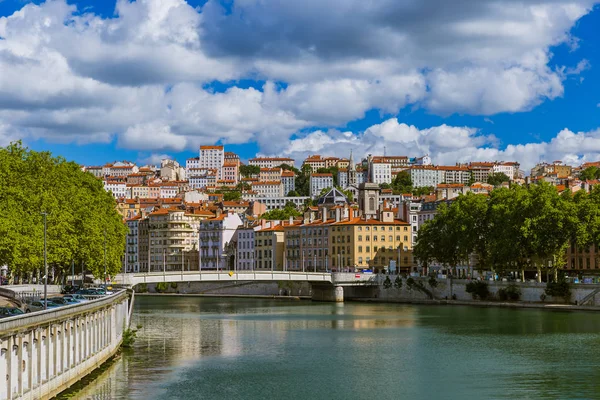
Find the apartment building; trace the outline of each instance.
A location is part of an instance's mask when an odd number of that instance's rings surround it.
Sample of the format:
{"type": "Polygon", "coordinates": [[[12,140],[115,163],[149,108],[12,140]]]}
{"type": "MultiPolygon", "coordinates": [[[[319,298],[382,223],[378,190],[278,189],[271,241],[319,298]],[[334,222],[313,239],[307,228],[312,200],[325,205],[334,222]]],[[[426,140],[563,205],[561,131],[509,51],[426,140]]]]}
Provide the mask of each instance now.
{"type": "Polygon", "coordinates": [[[199,154],[198,167],[199,168],[213,169],[216,170],[216,180],[222,179],[222,170],[224,162],[224,146],[200,146],[199,154]]]}
{"type": "Polygon", "coordinates": [[[256,197],[268,198],[281,197],[285,196],[284,195],[283,191],[283,184],[279,181],[273,181],[269,182],[256,182],[252,183],[252,190],[258,193],[256,197]]]}
{"type": "Polygon", "coordinates": [[[223,212],[219,209],[215,217],[209,218],[201,221],[199,231],[200,248],[199,267],[202,270],[226,270],[232,265],[227,256],[226,249],[234,237],[239,226],[242,225],[242,221],[238,214],[223,212]]]}
{"type": "Polygon", "coordinates": [[[296,177],[294,172],[285,170],[281,172],[281,182],[283,186],[283,191],[286,196],[292,191],[295,191],[295,179],[296,177]]]}
{"type": "Polygon", "coordinates": [[[410,168],[410,173],[413,187],[435,187],[439,184],[443,182],[444,178],[444,171],[430,165],[424,165],[422,166],[414,166],[410,168]]]}
{"type": "Polygon", "coordinates": [[[314,198],[320,195],[321,191],[326,188],[333,188],[333,177],[331,173],[314,173],[310,175],[310,196],[314,198]]]}
{"type": "Polygon", "coordinates": [[[257,157],[255,158],[249,159],[248,164],[254,166],[258,166],[261,168],[274,168],[279,166],[283,164],[286,164],[291,166],[295,166],[295,160],[290,158],[280,157],[257,157]]]}
{"type": "Polygon", "coordinates": [[[283,170],[280,168],[261,168],[259,174],[259,182],[268,182],[281,181],[283,170]]]}
{"type": "Polygon", "coordinates": [[[280,224],[276,225],[257,229],[254,234],[255,236],[255,241],[254,245],[255,253],[254,257],[256,261],[255,266],[255,270],[261,270],[282,271],[284,262],[284,227],[280,224]]]}
{"type": "Polygon", "coordinates": [[[316,172],[319,168],[326,168],[326,163],[325,158],[324,158],[319,155],[311,155],[304,160],[303,165],[307,165],[311,167],[312,171],[316,172]]]}

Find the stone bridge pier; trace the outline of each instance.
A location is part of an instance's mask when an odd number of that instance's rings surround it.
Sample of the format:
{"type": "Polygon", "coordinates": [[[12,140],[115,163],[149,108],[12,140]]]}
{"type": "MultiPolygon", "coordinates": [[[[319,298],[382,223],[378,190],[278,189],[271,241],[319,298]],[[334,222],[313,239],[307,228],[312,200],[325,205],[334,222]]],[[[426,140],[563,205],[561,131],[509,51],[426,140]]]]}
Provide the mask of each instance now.
{"type": "Polygon", "coordinates": [[[316,283],[312,283],[312,301],[335,302],[344,302],[344,290],[343,286],[337,285],[316,283]]]}

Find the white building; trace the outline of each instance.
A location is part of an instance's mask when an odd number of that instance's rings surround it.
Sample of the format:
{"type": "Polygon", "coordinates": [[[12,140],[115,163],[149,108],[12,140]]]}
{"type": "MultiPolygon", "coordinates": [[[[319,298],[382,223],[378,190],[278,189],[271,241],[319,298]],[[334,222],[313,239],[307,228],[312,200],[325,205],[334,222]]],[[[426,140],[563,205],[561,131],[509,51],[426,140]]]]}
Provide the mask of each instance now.
{"type": "Polygon", "coordinates": [[[519,177],[520,164],[517,162],[498,162],[500,163],[495,163],[492,169],[494,173],[503,173],[507,175],[511,180],[518,179],[519,177]]]}
{"type": "Polygon", "coordinates": [[[376,160],[372,160],[369,166],[371,178],[371,183],[382,184],[390,184],[392,181],[391,164],[383,161],[376,160]]]}
{"type": "Polygon", "coordinates": [[[225,251],[226,245],[234,238],[236,231],[241,224],[242,226],[242,221],[238,214],[234,213],[222,213],[218,211],[215,217],[201,221],[199,230],[200,248],[200,255],[199,268],[202,270],[228,270],[229,264],[225,251]]]}
{"type": "Polygon", "coordinates": [[[255,236],[254,233],[257,227],[248,227],[240,226],[237,230],[237,246],[236,261],[238,270],[254,270],[255,266],[254,249],[254,240],[255,236]]]}
{"type": "Polygon", "coordinates": [[[282,196],[284,197],[258,197],[253,200],[255,200],[266,206],[267,211],[275,209],[280,209],[284,208],[287,203],[290,202],[294,203],[297,208],[301,208],[306,202],[310,197],[306,196],[302,196],[294,197],[282,196]]]}
{"type": "Polygon", "coordinates": [[[283,185],[283,190],[285,196],[286,194],[286,197],[289,192],[294,191],[295,191],[295,173],[291,171],[283,171],[281,175],[281,181],[283,185]]]}
{"type": "Polygon", "coordinates": [[[284,189],[283,184],[279,181],[273,181],[271,182],[256,182],[252,183],[252,190],[258,193],[257,197],[264,197],[268,198],[277,197],[284,197],[284,189]]]}
{"type": "Polygon", "coordinates": [[[188,178],[189,185],[191,189],[200,189],[204,188],[208,186],[212,186],[216,185],[217,181],[217,170],[208,170],[203,168],[201,169],[197,169],[191,170],[192,175],[189,175],[188,178]]]}
{"type": "Polygon", "coordinates": [[[249,165],[255,166],[259,166],[261,168],[274,168],[279,166],[283,164],[288,164],[286,165],[294,166],[295,160],[290,158],[274,157],[258,157],[256,158],[249,159],[249,165]]]}
{"type": "Polygon", "coordinates": [[[198,168],[216,169],[217,173],[217,180],[222,179],[222,169],[224,162],[224,146],[200,146],[198,168]]]}
{"type": "Polygon", "coordinates": [[[321,191],[326,188],[333,188],[333,177],[331,173],[313,173],[310,177],[310,196],[314,198],[320,195],[321,191]]]}
{"type": "Polygon", "coordinates": [[[128,194],[127,184],[125,182],[109,180],[104,180],[104,189],[112,193],[113,197],[118,198],[126,198],[128,194]]]}
{"type": "Polygon", "coordinates": [[[177,185],[173,185],[166,183],[162,183],[160,187],[160,198],[175,198],[179,192],[179,188],[177,185]]]}
{"type": "Polygon", "coordinates": [[[440,170],[435,167],[431,166],[414,166],[410,168],[411,181],[412,181],[413,187],[437,187],[437,185],[443,182],[444,178],[444,171],[440,170]]]}

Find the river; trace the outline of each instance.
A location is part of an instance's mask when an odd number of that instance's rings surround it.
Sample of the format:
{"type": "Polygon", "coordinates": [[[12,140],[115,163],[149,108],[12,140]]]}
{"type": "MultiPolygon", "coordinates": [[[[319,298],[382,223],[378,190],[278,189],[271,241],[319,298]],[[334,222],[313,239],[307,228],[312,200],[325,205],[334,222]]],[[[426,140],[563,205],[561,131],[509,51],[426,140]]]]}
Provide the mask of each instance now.
{"type": "Polygon", "coordinates": [[[363,303],[316,303],[297,301],[221,298],[137,296],[132,326],[141,325],[133,350],[125,352],[83,389],[67,393],[60,398],[107,399],[373,399],[545,399],[549,398],[572,399],[600,398],[600,354],[596,347],[600,342],[600,314],[528,310],[363,303]]]}

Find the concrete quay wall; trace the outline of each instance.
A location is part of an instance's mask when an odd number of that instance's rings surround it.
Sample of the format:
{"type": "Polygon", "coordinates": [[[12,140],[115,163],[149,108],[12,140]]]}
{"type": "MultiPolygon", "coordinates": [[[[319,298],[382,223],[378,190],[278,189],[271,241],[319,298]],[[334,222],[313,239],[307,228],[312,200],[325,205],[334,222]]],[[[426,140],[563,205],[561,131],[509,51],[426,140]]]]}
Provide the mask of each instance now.
{"type": "MultiPolygon", "coordinates": [[[[345,299],[364,299],[371,298],[381,300],[415,302],[431,300],[428,294],[415,288],[408,288],[405,277],[401,289],[393,287],[385,288],[382,283],[386,276],[381,276],[379,284],[372,288],[345,288],[345,299]]],[[[466,286],[469,281],[456,279],[438,279],[436,288],[432,288],[429,284],[427,278],[415,278],[432,294],[435,300],[444,300],[473,301],[472,295],[466,292],[466,286]]],[[[546,288],[546,283],[528,282],[515,282],[521,292],[520,301],[531,303],[542,302],[541,298],[546,288]]],[[[599,288],[598,284],[572,284],[571,289],[571,296],[570,303],[575,304],[581,304],[582,300],[599,288]]],[[[501,288],[507,287],[512,282],[492,281],[487,281],[491,295],[491,299],[499,299],[498,292],[501,288]]],[[[585,304],[589,306],[600,306],[600,294],[596,294],[585,304]]],[[[564,303],[564,299],[546,296],[544,303],[564,303]]],[[[395,276],[390,276],[391,281],[395,281],[395,276]]]]}
{"type": "MultiPolygon", "coordinates": [[[[311,284],[307,282],[295,282],[291,281],[279,282],[260,282],[239,281],[235,282],[178,282],[176,287],[168,287],[167,293],[192,294],[228,295],[251,296],[310,296],[312,292],[311,284]]],[[[156,293],[156,284],[147,284],[147,290],[151,293],[156,293]]]]}

